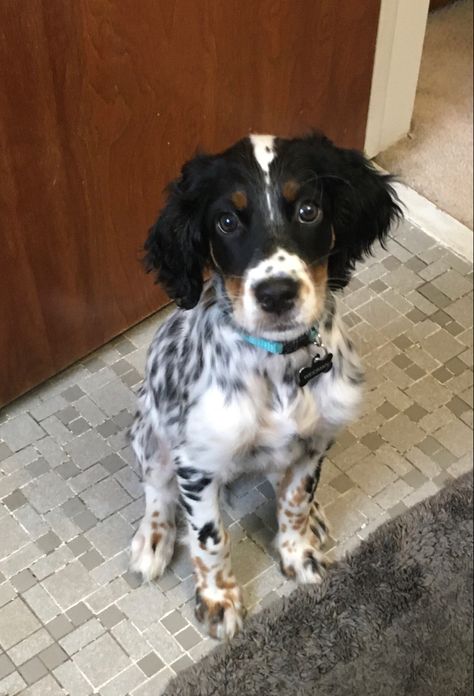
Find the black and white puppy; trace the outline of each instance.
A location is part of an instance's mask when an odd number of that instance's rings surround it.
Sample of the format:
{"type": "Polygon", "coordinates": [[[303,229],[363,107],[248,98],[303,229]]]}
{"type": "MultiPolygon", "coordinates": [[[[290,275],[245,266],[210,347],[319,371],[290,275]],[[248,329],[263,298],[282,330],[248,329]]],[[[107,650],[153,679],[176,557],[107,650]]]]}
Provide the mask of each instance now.
{"type": "Polygon", "coordinates": [[[161,575],[172,557],[176,535],[175,511],[178,501],[185,511],[196,581],[196,614],[213,637],[229,638],[240,628],[244,611],[239,587],[232,571],[229,542],[219,511],[219,487],[247,471],[264,471],[275,487],[279,528],[276,541],[284,574],[306,584],[320,581],[326,564],[320,549],[328,529],[314,497],[323,459],[338,430],[354,418],[361,396],[363,376],[359,361],[338,316],[337,291],[346,285],[356,264],[378,239],[382,241],[400,212],[389,178],[378,173],[360,152],[337,148],[321,134],[292,140],[257,134],[244,139],[222,153],[198,156],[183,166],[180,178],[170,186],[167,202],[146,243],[146,265],[180,307],[159,328],[149,349],[145,380],[139,392],[138,410],[131,434],[133,448],[142,471],[146,498],[145,514],[131,545],[131,568],[148,580],[161,575]]]}

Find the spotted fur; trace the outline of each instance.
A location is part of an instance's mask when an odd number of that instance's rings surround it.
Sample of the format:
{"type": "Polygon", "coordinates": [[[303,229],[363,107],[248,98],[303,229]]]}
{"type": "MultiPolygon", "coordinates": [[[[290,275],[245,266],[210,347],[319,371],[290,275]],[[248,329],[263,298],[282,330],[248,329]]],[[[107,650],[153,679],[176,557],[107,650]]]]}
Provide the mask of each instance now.
{"type": "Polygon", "coordinates": [[[229,539],[219,512],[219,488],[245,472],[257,470],[266,473],[276,488],[279,528],[276,539],[283,573],[302,582],[319,582],[327,565],[321,550],[328,528],[315,497],[323,459],[338,430],[353,419],[361,399],[363,376],[359,360],[340,320],[336,290],[346,284],[354,264],[376,239],[382,239],[399,211],[388,180],[375,172],[360,154],[338,149],[321,136],[287,141],[267,136],[252,136],[220,155],[198,157],[184,167],[181,178],[171,186],[168,202],[148,238],[146,263],[181,307],[158,330],[149,349],[144,383],[138,393],[138,410],[131,432],[131,442],[144,479],[146,511],[132,544],[130,566],[148,580],[162,574],[172,555],[175,538],[175,507],[181,504],[188,523],[188,541],[196,579],[196,615],[214,638],[229,638],[241,627],[244,611],[240,589],[232,571],[229,539]],[[300,388],[295,378],[299,369],[310,363],[314,350],[310,345],[287,355],[272,354],[243,340],[243,330],[271,340],[289,341],[306,332],[317,321],[325,347],[333,353],[333,369],[300,388]],[[211,278],[204,284],[203,270],[210,267],[211,278]]]}

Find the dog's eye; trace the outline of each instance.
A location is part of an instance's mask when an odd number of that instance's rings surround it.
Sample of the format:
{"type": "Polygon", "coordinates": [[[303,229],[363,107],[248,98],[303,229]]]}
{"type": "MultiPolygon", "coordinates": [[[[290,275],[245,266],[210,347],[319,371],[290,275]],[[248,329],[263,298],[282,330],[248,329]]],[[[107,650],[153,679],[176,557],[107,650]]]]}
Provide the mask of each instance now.
{"type": "Polygon", "coordinates": [[[229,212],[230,213],[225,213],[219,216],[217,220],[217,227],[220,232],[224,234],[228,234],[234,232],[239,226],[239,220],[236,214],[229,212]]]}
{"type": "Polygon", "coordinates": [[[298,221],[305,224],[317,222],[322,216],[322,211],[317,205],[310,201],[305,201],[300,204],[298,210],[298,221]]]}

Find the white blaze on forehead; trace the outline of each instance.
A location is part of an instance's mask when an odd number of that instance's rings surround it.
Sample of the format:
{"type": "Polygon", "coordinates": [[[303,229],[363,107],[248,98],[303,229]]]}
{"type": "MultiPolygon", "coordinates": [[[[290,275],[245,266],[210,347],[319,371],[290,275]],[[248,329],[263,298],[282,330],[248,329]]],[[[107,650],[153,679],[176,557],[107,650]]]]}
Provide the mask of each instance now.
{"type": "Polygon", "coordinates": [[[250,138],[253,148],[255,159],[262,170],[264,174],[265,182],[266,186],[265,195],[270,218],[273,222],[274,218],[274,209],[270,189],[270,165],[276,154],[274,146],[275,142],[275,137],[271,135],[251,135],[250,138]]]}
{"type": "Polygon", "coordinates": [[[252,144],[254,152],[254,156],[257,162],[265,174],[265,179],[269,182],[269,173],[270,165],[276,154],[274,149],[275,137],[271,135],[251,135],[250,140],[252,144]]]}

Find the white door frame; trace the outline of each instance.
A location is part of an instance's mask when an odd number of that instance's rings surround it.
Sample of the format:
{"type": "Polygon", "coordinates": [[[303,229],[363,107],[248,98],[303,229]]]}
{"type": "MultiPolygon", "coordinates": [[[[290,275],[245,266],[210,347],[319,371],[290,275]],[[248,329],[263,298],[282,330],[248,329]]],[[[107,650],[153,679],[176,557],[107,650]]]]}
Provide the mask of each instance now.
{"type": "MultiPolygon", "coordinates": [[[[364,150],[371,159],[409,133],[413,111],[429,7],[429,0],[382,0],[380,13],[364,150]]],[[[473,234],[470,229],[439,209],[432,203],[402,183],[395,185],[407,218],[439,242],[471,262],[473,258],[473,234]]]]}
{"type": "Polygon", "coordinates": [[[429,0],[382,0],[379,21],[365,142],[365,152],[369,157],[373,157],[405,136],[409,131],[413,110],[429,7],[429,0]]]}

